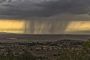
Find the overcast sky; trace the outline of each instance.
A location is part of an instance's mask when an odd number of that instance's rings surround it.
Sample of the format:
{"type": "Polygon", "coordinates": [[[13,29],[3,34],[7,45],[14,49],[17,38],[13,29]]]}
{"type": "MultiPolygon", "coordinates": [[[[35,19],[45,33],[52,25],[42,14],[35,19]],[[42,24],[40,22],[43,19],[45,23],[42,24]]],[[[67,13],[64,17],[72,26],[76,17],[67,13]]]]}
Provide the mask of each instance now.
{"type": "Polygon", "coordinates": [[[62,13],[64,15],[65,14],[69,15],[67,14],[72,15],[78,15],[89,14],[90,8],[89,10],[90,6],[90,0],[0,0],[0,17],[4,17],[2,18],[6,17],[11,18],[25,18],[30,17],[28,18],[33,17],[40,17],[38,18],[46,17],[50,17],[60,15],[61,17],[62,13]]]}
{"type": "Polygon", "coordinates": [[[19,18],[23,19],[23,18],[27,19],[30,18],[28,19],[32,18],[36,18],[38,20],[42,18],[42,20],[45,19],[43,20],[47,19],[50,20],[48,19],[52,20],[53,18],[53,20],[57,19],[61,21],[61,20],[65,21],[65,24],[69,24],[71,21],[75,21],[78,20],[76,21],[83,20],[89,20],[90,18],[90,0],[0,0],[0,18],[19,18]]]}

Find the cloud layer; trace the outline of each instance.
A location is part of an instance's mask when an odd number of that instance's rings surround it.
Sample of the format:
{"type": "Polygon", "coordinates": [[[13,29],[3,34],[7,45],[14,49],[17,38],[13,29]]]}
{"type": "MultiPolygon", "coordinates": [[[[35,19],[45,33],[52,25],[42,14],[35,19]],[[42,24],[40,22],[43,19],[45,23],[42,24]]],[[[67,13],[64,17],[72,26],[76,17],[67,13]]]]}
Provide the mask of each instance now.
{"type": "Polygon", "coordinates": [[[82,14],[89,14],[90,6],[90,0],[1,0],[0,3],[0,17],[3,18],[7,18],[5,17],[10,18],[20,18],[35,17],[49,17],[54,16],[58,14],[73,14],[77,15],[82,14]]]}

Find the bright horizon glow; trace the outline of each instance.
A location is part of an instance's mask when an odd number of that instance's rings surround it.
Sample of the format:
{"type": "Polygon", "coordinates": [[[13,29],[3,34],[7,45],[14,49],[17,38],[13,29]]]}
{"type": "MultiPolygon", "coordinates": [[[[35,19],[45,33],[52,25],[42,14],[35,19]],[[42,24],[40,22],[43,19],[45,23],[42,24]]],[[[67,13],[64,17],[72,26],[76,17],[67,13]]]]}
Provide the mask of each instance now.
{"type": "Polygon", "coordinates": [[[65,32],[69,33],[67,32],[72,32],[85,31],[90,31],[90,21],[74,21],[70,22],[65,31],[65,32]]]}
{"type": "Polygon", "coordinates": [[[21,20],[10,20],[6,19],[4,20],[0,19],[0,32],[15,33],[24,33],[24,28],[25,30],[24,25],[25,27],[25,22],[21,20]]]}

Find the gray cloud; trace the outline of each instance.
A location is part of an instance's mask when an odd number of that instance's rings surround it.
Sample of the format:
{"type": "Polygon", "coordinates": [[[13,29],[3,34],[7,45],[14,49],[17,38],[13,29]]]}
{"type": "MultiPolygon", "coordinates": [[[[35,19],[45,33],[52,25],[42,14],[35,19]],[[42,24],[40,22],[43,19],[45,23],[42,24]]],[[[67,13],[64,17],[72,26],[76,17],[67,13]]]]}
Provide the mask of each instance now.
{"type": "Polygon", "coordinates": [[[89,13],[90,3],[89,5],[90,1],[90,0],[6,0],[8,1],[5,0],[5,2],[0,1],[0,17],[3,18],[1,17],[5,18],[9,18],[7,17],[12,18],[20,18],[35,17],[48,17],[53,16],[59,14],[77,14],[75,15],[82,14],[88,14],[89,13]]]}

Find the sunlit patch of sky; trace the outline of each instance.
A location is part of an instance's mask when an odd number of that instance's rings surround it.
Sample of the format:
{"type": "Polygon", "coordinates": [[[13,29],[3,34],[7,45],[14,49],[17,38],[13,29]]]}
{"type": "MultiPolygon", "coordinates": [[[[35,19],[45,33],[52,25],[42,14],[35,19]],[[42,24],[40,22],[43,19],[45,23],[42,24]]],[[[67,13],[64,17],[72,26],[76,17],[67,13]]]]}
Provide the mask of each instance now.
{"type": "Polygon", "coordinates": [[[12,20],[4,19],[6,20],[1,19],[0,22],[0,32],[13,33],[24,33],[25,26],[24,28],[25,25],[25,22],[24,21],[12,20]]]}
{"type": "Polygon", "coordinates": [[[78,34],[81,30],[81,33],[85,32],[83,33],[88,32],[90,31],[90,21],[71,21],[67,26],[65,30],[66,33],[72,33],[76,32],[77,33],[78,31],[78,34]]]}

